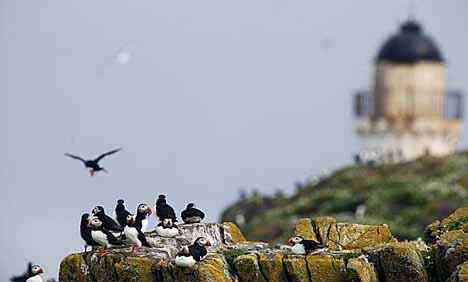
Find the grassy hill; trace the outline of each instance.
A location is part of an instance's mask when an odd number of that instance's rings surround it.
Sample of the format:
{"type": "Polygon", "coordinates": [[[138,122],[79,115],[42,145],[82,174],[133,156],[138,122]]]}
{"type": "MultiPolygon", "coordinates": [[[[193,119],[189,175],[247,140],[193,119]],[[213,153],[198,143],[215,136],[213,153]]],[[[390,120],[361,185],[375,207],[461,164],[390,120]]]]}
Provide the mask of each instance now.
{"type": "Polygon", "coordinates": [[[371,167],[363,166],[353,166],[344,168],[316,183],[307,183],[303,185],[297,185],[295,193],[287,197],[280,194],[273,196],[255,194],[244,197],[224,210],[220,221],[232,221],[238,224],[248,239],[278,241],[288,238],[297,218],[328,215],[335,217],[340,221],[375,224],[387,223],[395,236],[401,239],[413,239],[423,236],[424,227],[436,219],[443,218],[459,207],[468,206],[468,152],[463,152],[443,158],[425,157],[408,163],[371,167]]]}

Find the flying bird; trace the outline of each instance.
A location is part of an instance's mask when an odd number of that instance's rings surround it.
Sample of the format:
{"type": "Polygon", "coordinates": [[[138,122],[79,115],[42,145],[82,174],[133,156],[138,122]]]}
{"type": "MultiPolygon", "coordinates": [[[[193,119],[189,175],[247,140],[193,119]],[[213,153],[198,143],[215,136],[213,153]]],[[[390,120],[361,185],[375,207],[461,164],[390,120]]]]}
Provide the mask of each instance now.
{"type": "Polygon", "coordinates": [[[113,150],[100,155],[100,156],[93,160],[86,160],[79,156],[74,155],[67,153],[64,155],[74,159],[82,161],[86,168],[89,168],[90,176],[94,176],[96,172],[101,171],[108,172],[107,170],[99,165],[99,161],[103,159],[105,157],[113,154],[118,152],[123,149],[122,148],[118,148],[118,149],[113,150]]]}

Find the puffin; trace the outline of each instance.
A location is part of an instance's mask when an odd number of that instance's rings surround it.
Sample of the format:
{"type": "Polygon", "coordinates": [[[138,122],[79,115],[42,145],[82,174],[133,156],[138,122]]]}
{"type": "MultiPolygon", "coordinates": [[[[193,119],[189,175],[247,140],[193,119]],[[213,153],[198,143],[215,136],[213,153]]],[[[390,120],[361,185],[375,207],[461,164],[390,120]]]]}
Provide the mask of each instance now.
{"type": "Polygon", "coordinates": [[[196,263],[201,261],[207,254],[207,247],[211,245],[210,241],[203,237],[198,237],[191,246],[184,246],[180,252],[176,255],[175,260],[175,265],[182,267],[193,267],[196,263]]]}
{"type": "Polygon", "coordinates": [[[117,202],[117,204],[115,210],[116,219],[119,224],[123,227],[126,225],[127,221],[127,216],[131,214],[126,208],[125,205],[124,200],[120,199],[117,202]]]}
{"type": "Polygon", "coordinates": [[[99,165],[99,161],[105,157],[113,154],[118,152],[123,149],[119,148],[118,148],[105,153],[100,155],[100,156],[95,159],[91,160],[86,160],[79,156],[67,153],[64,155],[74,159],[79,160],[85,165],[85,167],[90,169],[89,172],[91,177],[95,175],[96,172],[102,171],[108,173],[108,171],[104,168],[99,165]]]}
{"type": "Polygon", "coordinates": [[[158,235],[162,237],[164,237],[171,238],[176,236],[179,235],[179,230],[177,226],[173,222],[171,218],[165,218],[156,226],[155,230],[158,235]]]}
{"type": "Polygon", "coordinates": [[[107,215],[106,215],[103,207],[101,206],[95,206],[92,211],[92,215],[98,218],[102,223],[104,228],[110,231],[115,232],[123,232],[123,227],[119,225],[116,221],[107,215]]]}
{"type": "Polygon", "coordinates": [[[31,269],[30,275],[28,277],[25,281],[26,282],[43,282],[43,278],[39,275],[45,272],[44,271],[42,267],[38,265],[33,265],[31,269]]]}
{"type": "Polygon", "coordinates": [[[81,218],[80,229],[80,234],[83,240],[85,241],[84,249],[85,253],[87,249],[87,246],[91,246],[91,247],[95,246],[99,246],[99,245],[92,237],[91,233],[92,229],[88,226],[90,219],[91,219],[89,214],[88,213],[84,213],[81,218]]]}
{"type": "Polygon", "coordinates": [[[146,247],[151,247],[148,242],[146,236],[136,224],[136,217],[128,214],[127,219],[127,223],[125,227],[124,228],[124,232],[125,236],[127,239],[132,245],[132,253],[134,253],[136,249],[137,249],[143,246],[146,247]]]}
{"type": "Polygon", "coordinates": [[[186,208],[186,209],[181,212],[181,216],[184,223],[188,224],[195,223],[199,223],[204,219],[205,215],[202,211],[196,208],[195,207],[194,203],[189,203],[186,208]]]}
{"type": "Polygon", "coordinates": [[[88,225],[91,229],[91,236],[93,240],[99,244],[103,248],[99,251],[98,256],[106,256],[106,249],[115,246],[119,246],[123,244],[121,240],[117,239],[110,231],[105,228],[103,223],[100,219],[95,217],[96,218],[91,218],[88,225]]]}
{"type": "Polygon", "coordinates": [[[319,242],[315,240],[307,240],[305,239],[301,236],[294,236],[288,240],[288,242],[292,247],[291,251],[295,254],[297,254],[301,255],[313,253],[323,250],[326,247],[319,242]]]}
{"type": "Polygon", "coordinates": [[[165,195],[159,195],[157,200],[156,203],[156,215],[160,220],[161,221],[168,218],[172,219],[172,222],[177,222],[177,220],[176,215],[174,210],[171,206],[167,204],[165,195]]]}
{"type": "Polygon", "coordinates": [[[151,208],[146,204],[143,203],[138,205],[135,220],[135,227],[137,227],[140,231],[145,232],[147,231],[148,227],[148,219],[149,217],[152,213],[151,208]]]}

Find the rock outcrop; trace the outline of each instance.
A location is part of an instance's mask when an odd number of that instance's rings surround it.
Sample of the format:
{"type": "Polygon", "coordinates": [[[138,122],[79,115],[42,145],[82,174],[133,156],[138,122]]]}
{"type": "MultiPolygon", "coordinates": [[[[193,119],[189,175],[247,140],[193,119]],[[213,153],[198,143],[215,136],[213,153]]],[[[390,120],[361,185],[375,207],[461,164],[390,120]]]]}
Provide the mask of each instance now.
{"type": "Polygon", "coordinates": [[[468,217],[468,208],[456,211],[446,219],[431,224],[426,231],[427,243],[421,240],[400,242],[395,239],[386,225],[366,225],[350,223],[341,223],[330,217],[321,217],[313,219],[300,219],[291,233],[323,242],[328,248],[324,251],[308,255],[292,255],[289,245],[271,245],[261,242],[253,242],[246,240],[236,225],[231,223],[215,224],[193,224],[180,226],[180,236],[173,238],[162,238],[151,232],[147,233],[154,248],[141,248],[137,253],[131,253],[128,247],[109,249],[107,256],[99,257],[94,251],[72,254],[65,258],[61,263],[59,280],[63,282],[122,281],[162,282],[173,281],[211,281],[268,282],[319,281],[328,282],[355,281],[370,282],[383,281],[387,282],[400,281],[428,282],[439,281],[468,281],[468,235],[466,225],[468,217]],[[172,259],[182,246],[189,244],[199,236],[207,237],[213,243],[208,255],[192,269],[175,266],[172,259]]]}

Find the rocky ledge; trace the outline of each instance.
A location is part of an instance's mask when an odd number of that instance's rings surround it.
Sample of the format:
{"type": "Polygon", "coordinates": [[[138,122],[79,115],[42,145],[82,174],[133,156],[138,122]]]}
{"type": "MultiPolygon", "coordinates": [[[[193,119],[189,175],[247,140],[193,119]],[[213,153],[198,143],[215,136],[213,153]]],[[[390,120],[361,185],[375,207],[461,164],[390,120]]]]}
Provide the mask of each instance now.
{"type": "Polygon", "coordinates": [[[395,281],[468,281],[468,208],[460,208],[445,219],[433,223],[426,228],[426,241],[421,240],[400,242],[395,239],[386,225],[366,225],[346,223],[338,223],[333,217],[320,217],[313,219],[300,219],[291,234],[321,241],[328,247],[325,251],[311,255],[293,255],[287,245],[270,245],[266,243],[247,241],[235,224],[231,223],[180,225],[181,235],[175,238],[162,238],[149,231],[153,248],[142,248],[135,254],[130,253],[130,248],[114,248],[109,250],[107,256],[99,257],[94,251],[72,254],[66,257],[60,265],[59,280],[63,282],[110,281],[243,281],[249,282],[258,281],[265,282],[284,281],[288,282],[299,281],[361,281],[365,282],[382,281],[390,282],[395,281]],[[192,269],[174,266],[173,259],[178,249],[190,243],[199,236],[207,237],[212,243],[208,256],[192,269]]]}

